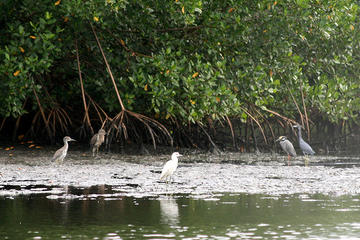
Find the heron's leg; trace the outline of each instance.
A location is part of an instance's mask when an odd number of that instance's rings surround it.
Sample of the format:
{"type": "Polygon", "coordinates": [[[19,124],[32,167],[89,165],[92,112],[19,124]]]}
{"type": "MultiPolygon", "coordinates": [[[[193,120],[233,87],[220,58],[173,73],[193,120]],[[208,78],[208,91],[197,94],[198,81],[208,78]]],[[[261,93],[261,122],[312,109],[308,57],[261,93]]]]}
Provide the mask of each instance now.
{"type": "Polygon", "coordinates": [[[304,164],[306,168],[309,164],[309,159],[308,155],[304,153],[304,164]]]}
{"type": "Polygon", "coordinates": [[[95,149],[96,151],[95,146],[93,146],[92,149],[92,155],[94,158],[95,154],[95,149]]]}
{"type": "Polygon", "coordinates": [[[288,166],[290,166],[290,161],[291,157],[292,156],[288,155],[288,166]]]}

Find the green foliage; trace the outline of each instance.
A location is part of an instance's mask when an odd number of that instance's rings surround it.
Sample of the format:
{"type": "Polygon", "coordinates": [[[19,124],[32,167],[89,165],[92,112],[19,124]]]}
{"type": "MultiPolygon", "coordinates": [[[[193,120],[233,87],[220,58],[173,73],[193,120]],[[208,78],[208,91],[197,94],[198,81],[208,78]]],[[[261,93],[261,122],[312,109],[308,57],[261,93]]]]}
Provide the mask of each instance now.
{"type": "MultiPolygon", "coordinates": [[[[81,68],[86,92],[108,112],[117,113],[120,107],[90,26],[94,25],[99,36],[126,108],[155,118],[166,119],[172,117],[181,122],[201,122],[208,118],[220,119],[226,116],[248,119],[248,113],[270,109],[295,119],[298,115],[291,93],[298,104],[302,104],[302,89],[309,114],[321,114],[333,122],[350,119],[356,120],[360,109],[358,72],[360,68],[358,59],[359,51],[359,32],[357,20],[359,13],[357,2],[352,0],[336,1],[301,0],[297,1],[271,1],[267,0],[245,1],[208,1],[198,0],[150,1],[146,0],[134,1],[97,0],[87,1],[74,0],[64,1],[7,1],[0,3],[0,22],[2,26],[0,37],[0,88],[0,116],[20,116],[31,109],[22,107],[26,98],[34,108],[38,108],[33,90],[38,92],[44,105],[49,106],[55,102],[65,106],[71,103],[73,109],[82,109],[75,46],[78,41],[81,68]]],[[[263,111],[264,116],[271,116],[263,111]]]]}

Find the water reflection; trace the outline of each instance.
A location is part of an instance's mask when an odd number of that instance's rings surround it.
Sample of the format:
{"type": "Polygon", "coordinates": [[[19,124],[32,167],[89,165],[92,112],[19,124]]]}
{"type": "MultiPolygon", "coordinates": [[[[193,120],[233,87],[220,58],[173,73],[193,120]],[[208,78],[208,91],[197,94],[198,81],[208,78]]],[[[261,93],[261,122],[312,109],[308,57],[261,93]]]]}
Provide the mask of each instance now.
{"type": "MultiPolygon", "coordinates": [[[[72,223],[80,218],[85,219],[92,219],[98,221],[105,221],[104,218],[108,218],[105,213],[109,212],[107,208],[109,200],[120,200],[119,195],[115,193],[110,186],[104,185],[99,185],[97,186],[93,186],[89,188],[79,188],[71,186],[64,186],[59,189],[59,195],[53,194],[46,196],[52,209],[52,214],[58,214],[58,217],[60,224],[65,225],[72,223]]],[[[125,206],[124,205],[125,201],[115,201],[111,206],[114,212],[118,212],[120,215],[124,210],[125,206]]],[[[40,198],[39,202],[45,202],[44,198],[40,198]]]]}
{"type": "Polygon", "coordinates": [[[175,225],[178,224],[179,220],[179,207],[175,199],[171,197],[163,199],[158,200],[160,204],[161,222],[164,223],[171,225],[175,225]]]}
{"type": "Polygon", "coordinates": [[[341,238],[346,239],[355,238],[360,235],[360,218],[358,214],[360,207],[359,196],[341,196],[343,197],[304,194],[300,195],[280,195],[276,196],[240,194],[221,194],[212,199],[207,196],[203,198],[186,195],[181,196],[150,198],[118,197],[114,192],[114,198],[111,198],[112,191],[106,186],[101,186],[88,189],[75,189],[67,187],[67,196],[81,196],[81,198],[67,198],[49,199],[42,195],[30,195],[15,197],[14,199],[0,198],[0,239],[30,239],[36,237],[44,239],[145,239],[249,239],[328,239],[341,238]]]}

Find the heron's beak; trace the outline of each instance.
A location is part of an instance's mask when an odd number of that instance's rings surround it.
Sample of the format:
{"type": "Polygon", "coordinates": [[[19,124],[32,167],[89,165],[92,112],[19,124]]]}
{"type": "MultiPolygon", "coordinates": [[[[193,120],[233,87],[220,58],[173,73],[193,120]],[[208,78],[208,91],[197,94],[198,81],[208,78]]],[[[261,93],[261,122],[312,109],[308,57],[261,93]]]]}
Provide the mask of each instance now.
{"type": "Polygon", "coordinates": [[[68,141],[77,141],[75,139],[71,139],[68,141]]]}
{"type": "Polygon", "coordinates": [[[277,140],[274,141],[276,142],[280,141],[283,137],[284,136],[280,136],[277,140]]]}

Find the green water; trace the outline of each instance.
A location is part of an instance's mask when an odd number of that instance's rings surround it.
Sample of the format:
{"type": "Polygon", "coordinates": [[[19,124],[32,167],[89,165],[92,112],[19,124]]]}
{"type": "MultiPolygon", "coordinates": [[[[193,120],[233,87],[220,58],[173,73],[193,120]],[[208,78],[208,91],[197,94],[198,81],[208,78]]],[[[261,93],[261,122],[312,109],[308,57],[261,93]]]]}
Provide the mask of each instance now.
{"type": "Polygon", "coordinates": [[[360,207],[359,196],[294,195],[273,196],[263,195],[235,194],[216,194],[207,196],[196,196],[186,195],[164,196],[149,198],[141,198],[114,196],[85,195],[81,198],[69,199],[49,199],[44,195],[32,195],[0,198],[0,239],[359,239],[360,235],[360,207]]]}

